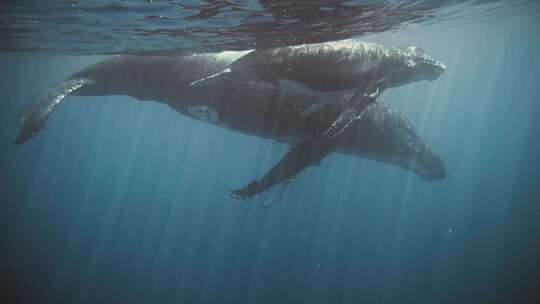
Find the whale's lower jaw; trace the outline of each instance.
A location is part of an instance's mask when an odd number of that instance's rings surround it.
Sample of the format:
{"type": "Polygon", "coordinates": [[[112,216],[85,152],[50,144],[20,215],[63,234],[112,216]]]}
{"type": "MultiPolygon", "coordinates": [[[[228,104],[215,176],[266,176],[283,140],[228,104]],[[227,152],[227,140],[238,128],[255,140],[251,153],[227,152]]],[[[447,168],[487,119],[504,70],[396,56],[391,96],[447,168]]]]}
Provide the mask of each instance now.
{"type": "Polygon", "coordinates": [[[356,157],[365,158],[380,162],[396,165],[405,169],[412,171],[421,178],[428,181],[432,181],[445,178],[446,176],[446,172],[443,163],[441,168],[440,164],[425,165],[420,162],[420,159],[428,154],[434,156],[433,152],[427,151],[419,154],[418,158],[414,159],[401,157],[397,155],[386,155],[355,151],[344,149],[337,149],[335,152],[356,157]]]}

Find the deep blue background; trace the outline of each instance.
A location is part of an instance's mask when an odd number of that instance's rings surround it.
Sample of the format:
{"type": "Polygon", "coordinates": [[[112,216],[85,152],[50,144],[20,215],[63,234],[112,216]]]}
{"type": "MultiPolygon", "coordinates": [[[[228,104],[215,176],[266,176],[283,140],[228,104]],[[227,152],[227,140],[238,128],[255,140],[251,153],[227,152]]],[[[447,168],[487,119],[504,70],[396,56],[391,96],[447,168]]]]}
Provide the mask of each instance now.
{"type": "Polygon", "coordinates": [[[0,122],[1,268],[2,298],[17,296],[19,300],[52,303],[533,303],[540,267],[540,137],[540,39],[537,15],[522,15],[509,18],[496,17],[420,27],[409,31],[372,36],[369,40],[398,45],[418,45],[448,65],[448,71],[435,82],[416,84],[386,92],[381,99],[404,112],[415,124],[420,134],[447,163],[448,178],[430,184],[404,169],[335,153],[318,167],[308,169],[295,180],[282,200],[269,210],[259,208],[268,195],[249,201],[235,201],[227,192],[256,178],[278,160],[287,147],[190,120],[159,103],[142,103],[126,97],[71,97],[55,111],[43,132],[26,146],[10,146],[17,132],[17,113],[30,101],[63,81],[67,75],[101,58],[0,54],[0,93],[2,105],[0,122]]]}

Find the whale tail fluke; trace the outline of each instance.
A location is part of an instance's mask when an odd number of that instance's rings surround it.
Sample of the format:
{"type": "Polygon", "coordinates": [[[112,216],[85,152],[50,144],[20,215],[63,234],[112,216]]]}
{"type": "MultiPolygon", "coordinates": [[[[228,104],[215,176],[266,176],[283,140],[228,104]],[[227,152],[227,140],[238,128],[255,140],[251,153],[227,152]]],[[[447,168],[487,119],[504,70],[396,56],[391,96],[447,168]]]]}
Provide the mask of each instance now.
{"type": "Polygon", "coordinates": [[[208,81],[215,79],[225,74],[231,73],[231,69],[229,68],[226,69],[222,71],[200,79],[193,82],[188,85],[190,86],[196,86],[208,81]]]}
{"type": "Polygon", "coordinates": [[[19,145],[27,142],[39,133],[45,124],[49,116],[56,106],[67,96],[85,85],[93,83],[93,80],[81,78],[83,79],[72,79],[65,82],[58,87],[42,95],[34,102],[26,107],[19,117],[20,123],[20,130],[14,142],[14,145],[19,145]]]}

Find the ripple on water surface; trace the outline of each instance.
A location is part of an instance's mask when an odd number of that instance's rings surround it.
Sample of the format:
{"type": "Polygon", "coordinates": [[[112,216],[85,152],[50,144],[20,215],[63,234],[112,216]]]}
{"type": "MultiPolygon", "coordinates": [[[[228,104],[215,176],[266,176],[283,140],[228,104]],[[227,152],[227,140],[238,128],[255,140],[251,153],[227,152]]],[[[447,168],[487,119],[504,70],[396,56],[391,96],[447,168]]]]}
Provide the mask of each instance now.
{"type": "Polygon", "coordinates": [[[316,0],[290,1],[278,0],[252,0],[162,1],[153,0],[121,1],[8,1],[0,3],[0,50],[13,52],[28,51],[81,55],[102,54],[112,54],[175,53],[249,49],[339,40],[429,23],[450,22],[466,17],[475,17],[520,11],[539,10],[538,1],[516,1],[486,0],[482,1],[460,0],[447,1],[417,0],[328,1],[316,0]]]}

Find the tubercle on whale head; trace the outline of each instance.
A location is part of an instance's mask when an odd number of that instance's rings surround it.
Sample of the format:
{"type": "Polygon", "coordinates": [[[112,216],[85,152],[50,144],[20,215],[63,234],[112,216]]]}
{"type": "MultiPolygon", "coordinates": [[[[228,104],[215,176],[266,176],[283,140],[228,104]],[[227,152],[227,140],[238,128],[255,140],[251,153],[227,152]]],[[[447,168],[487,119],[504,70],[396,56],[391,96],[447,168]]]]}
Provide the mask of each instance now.
{"type": "Polygon", "coordinates": [[[445,165],[441,158],[436,154],[429,150],[420,150],[422,151],[417,151],[411,154],[407,153],[395,157],[392,162],[404,168],[412,171],[418,175],[421,178],[427,181],[431,181],[440,180],[446,178],[447,174],[445,165]]]}
{"type": "Polygon", "coordinates": [[[419,47],[406,47],[408,48],[397,49],[396,60],[398,61],[393,63],[398,67],[388,76],[390,87],[395,87],[423,80],[433,81],[437,79],[445,72],[447,68],[445,64],[429,56],[419,47]]]}
{"type": "Polygon", "coordinates": [[[446,167],[442,159],[427,146],[419,141],[414,143],[403,144],[404,148],[394,159],[395,164],[414,172],[421,178],[428,181],[440,180],[446,178],[447,174],[446,167]]]}
{"type": "Polygon", "coordinates": [[[447,174],[445,164],[439,155],[434,152],[429,145],[425,143],[413,129],[413,125],[409,122],[405,128],[400,132],[399,137],[402,141],[404,149],[402,154],[405,161],[404,167],[411,169],[419,176],[423,179],[430,181],[444,179],[447,174]]]}
{"type": "Polygon", "coordinates": [[[445,163],[438,154],[432,151],[431,147],[427,145],[415,130],[412,123],[397,111],[392,109],[380,102],[376,102],[367,107],[363,117],[353,123],[337,138],[338,152],[343,152],[347,154],[359,155],[402,167],[413,172],[422,179],[429,181],[444,179],[447,174],[445,163]]]}
{"type": "Polygon", "coordinates": [[[413,46],[405,49],[406,55],[409,59],[409,64],[414,68],[415,72],[419,78],[431,81],[437,80],[439,76],[445,72],[447,68],[445,64],[427,55],[422,48],[413,46]]]}

